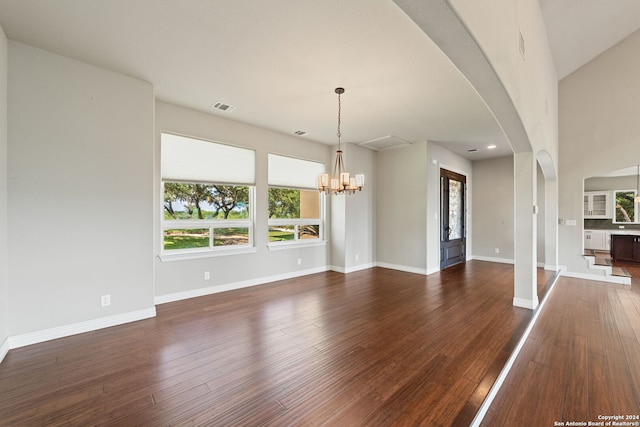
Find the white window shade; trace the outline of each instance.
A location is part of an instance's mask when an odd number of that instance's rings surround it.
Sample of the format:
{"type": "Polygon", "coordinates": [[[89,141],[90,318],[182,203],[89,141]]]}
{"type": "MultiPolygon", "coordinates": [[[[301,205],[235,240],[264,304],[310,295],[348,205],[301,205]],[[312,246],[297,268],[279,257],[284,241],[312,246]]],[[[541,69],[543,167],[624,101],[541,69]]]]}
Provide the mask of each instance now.
{"type": "Polygon", "coordinates": [[[252,150],[206,141],[171,134],[161,133],[161,147],[162,153],[161,157],[162,179],[166,181],[225,183],[247,185],[255,185],[255,152],[252,150]]]}
{"type": "Polygon", "coordinates": [[[272,154],[268,154],[268,182],[270,186],[275,186],[291,188],[305,188],[316,189],[316,184],[318,175],[324,173],[326,167],[322,163],[278,155],[272,154]]]}

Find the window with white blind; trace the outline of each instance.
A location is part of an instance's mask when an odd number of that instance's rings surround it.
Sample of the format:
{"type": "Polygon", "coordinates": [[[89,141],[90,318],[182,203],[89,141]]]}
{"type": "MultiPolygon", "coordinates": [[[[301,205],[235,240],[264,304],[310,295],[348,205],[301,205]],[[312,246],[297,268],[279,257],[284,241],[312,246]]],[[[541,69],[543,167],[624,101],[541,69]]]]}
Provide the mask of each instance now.
{"type": "Polygon", "coordinates": [[[254,217],[253,213],[255,178],[255,151],[219,143],[166,133],[161,133],[161,167],[163,200],[162,233],[162,255],[179,254],[214,254],[253,248],[254,217]]]}
{"type": "Polygon", "coordinates": [[[316,162],[273,154],[268,155],[268,180],[269,186],[268,221],[269,247],[291,244],[306,244],[324,241],[324,194],[318,192],[315,186],[318,175],[324,172],[324,164],[316,162]]]}

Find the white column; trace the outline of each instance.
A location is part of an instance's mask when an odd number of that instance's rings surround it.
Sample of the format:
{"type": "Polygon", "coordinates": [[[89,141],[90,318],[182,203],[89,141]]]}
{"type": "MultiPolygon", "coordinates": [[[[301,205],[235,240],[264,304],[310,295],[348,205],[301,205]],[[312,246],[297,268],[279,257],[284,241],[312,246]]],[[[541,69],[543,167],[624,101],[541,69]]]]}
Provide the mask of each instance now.
{"type": "Polygon", "coordinates": [[[558,185],[558,181],[555,179],[551,180],[545,180],[545,263],[544,268],[547,270],[558,271],[558,185]]]}
{"type": "Polygon", "coordinates": [[[515,228],[514,232],[515,238],[515,267],[514,294],[513,305],[533,309],[538,306],[536,264],[536,216],[537,208],[536,203],[537,191],[536,187],[537,179],[537,166],[535,157],[532,152],[514,153],[514,194],[515,228]]]}

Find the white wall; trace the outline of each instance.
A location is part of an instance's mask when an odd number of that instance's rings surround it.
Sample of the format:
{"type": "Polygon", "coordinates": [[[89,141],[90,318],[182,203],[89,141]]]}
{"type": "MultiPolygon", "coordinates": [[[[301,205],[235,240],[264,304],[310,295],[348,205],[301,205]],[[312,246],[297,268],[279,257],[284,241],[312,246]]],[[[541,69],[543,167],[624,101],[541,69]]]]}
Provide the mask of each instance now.
{"type": "Polygon", "coordinates": [[[473,166],[474,190],[474,200],[472,221],[474,231],[472,256],[477,259],[492,260],[503,262],[514,262],[514,189],[513,156],[474,161],[473,166]],[[497,247],[500,253],[494,252],[497,247]]]}
{"type": "MultiPolygon", "coordinates": [[[[154,190],[155,194],[154,213],[155,294],[159,302],[167,301],[239,287],[262,283],[272,280],[326,270],[328,266],[329,246],[296,247],[282,250],[270,250],[267,246],[267,208],[268,204],[267,161],[269,152],[305,159],[324,162],[330,167],[331,147],[212,115],[162,102],[156,102],[155,173],[154,190]],[[257,251],[253,253],[164,262],[158,258],[161,250],[160,218],[162,213],[162,201],[160,193],[160,134],[164,131],[221,142],[256,150],[256,222],[255,239],[257,251]],[[211,280],[204,280],[204,271],[210,271],[211,280]],[[296,264],[300,257],[302,264],[296,264]]],[[[364,231],[371,240],[373,230],[364,231]]]]}
{"type": "Polygon", "coordinates": [[[427,263],[427,225],[426,221],[427,211],[427,143],[417,143],[407,146],[378,152],[378,167],[376,173],[377,186],[376,193],[376,258],[377,264],[403,270],[426,273],[427,263]]]}
{"type": "Polygon", "coordinates": [[[472,165],[470,161],[459,156],[432,142],[423,142],[404,147],[378,152],[376,177],[377,181],[376,201],[376,257],[378,265],[397,269],[425,274],[429,274],[439,270],[440,256],[440,166],[467,176],[467,257],[471,252],[473,227],[470,221],[472,214],[473,188],[472,165]]]}
{"type": "Polygon", "coordinates": [[[8,41],[1,27],[0,28],[0,362],[8,350],[9,323],[8,308],[9,310],[8,297],[9,290],[8,287],[8,233],[7,206],[8,200],[7,185],[7,90],[8,68],[7,60],[8,56],[8,41]]]}
{"type": "Polygon", "coordinates": [[[538,208],[537,221],[537,260],[538,266],[543,266],[546,264],[545,253],[545,236],[546,232],[545,228],[546,226],[545,221],[546,199],[546,181],[540,165],[537,166],[537,204],[538,208]]]}
{"type": "Polygon", "coordinates": [[[8,191],[10,336],[15,336],[95,319],[142,311],[155,313],[153,303],[152,225],[153,151],[153,89],[150,84],[18,43],[9,41],[8,137],[9,178],[8,191]],[[102,308],[100,296],[111,294],[111,306],[102,308]]]}
{"type": "Polygon", "coordinates": [[[376,245],[375,241],[376,217],[376,212],[377,162],[377,152],[369,149],[352,144],[347,144],[343,148],[347,170],[351,173],[365,173],[365,186],[361,192],[345,197],[345,222],[346,240],[344,250],[345,272],[371,267],[375,264],[376,245]]]}
{"type": "Polygon", "coordinates": [[[636,190],[637,180],[636,175],[631,176],[609,177],[598,177],[586,178],[584,182],[584,191],[601,191],[624,190],[636,190]]]}
{"type": "Polygon", "coordinates": [[[640,31],[634,33],[561,81],[559,87],[559,145],[560,149],[559,180],[559,217],[568,220],[576,220],[577,226],[559,225],[559,263],[567,267],[568,272],[588,273],[587,265],[582,255],[583,182],[585,178],[636,165],[640,156],[640,121],[638,117],[640,93],[640,54],[640,31]]]}
{"type": "Polygon", "coordinates": [[[466,0],[455,0],[451,2],[486,55],[509,95],[525,128],[534,153],[543,150],[548,151],[555,165],[558,164],[557,153],[557,77],[543,19],[538,0],[496,0],[479,2],[466,0]],[[525,59],[519,51],[520,33],[525,43],[525,59]]]}
{"type": "Polygon", "coordinates": [[[431,273],[439,270],[440,262],[440,167],[466,176],[467,191],[466,196],[467,216],[466,223],[467,227],[466,234],[466,253],[467,259],[471,258],[474,235],[474,230],[472,219],[474,215],[473,210],[475,187],[472,162],[467,159],[455,154],[435,143],[429,142],[427,148],[427,171],[428,175],[427,188],[427,272],[431,273]]]}

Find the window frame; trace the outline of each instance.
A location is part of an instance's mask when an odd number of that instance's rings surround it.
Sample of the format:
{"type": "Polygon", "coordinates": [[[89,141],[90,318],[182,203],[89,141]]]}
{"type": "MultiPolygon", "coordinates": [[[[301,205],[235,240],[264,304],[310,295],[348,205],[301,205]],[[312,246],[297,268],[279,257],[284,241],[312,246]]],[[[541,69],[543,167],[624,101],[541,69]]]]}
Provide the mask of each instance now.
{"type": "Polygon", "coordinates": [[[625,189],[623,190],[613,190],[612,193],[612,224],[640,224],[640,216],[638,210],[640,206],[640,203],[633,201],[634,211],[634,216],[633,221],[629,222],[621,221],[617,221],[617,211],[616,207],[617,203],[617,193],[633,193],[633,200],[637,195],[637,189],[625,189]]]}
{"type": "MultiPolygon", "coordinates": [[[[204,138],[182,135],[162,130],[160,141],[160,191],[159,204],[160,208],[159,257],[162,262],[186,259],[201,258],[248,253],[253,253],[257,251],[255,241],[256,199],[255,166],[256,156],[255,149],[229,144],[204,138]],[[229,186],[240,186],[248,188],[248,219],[169,219],[165,219],[164,197],[165,193],[165,183],[180,182],[192,184],[218,185],[229,186]],[[206,166],[201,160],[205,157],[214,157],[220,153],[226,160],[227,152],[230,159],[244,158],[243,165],[251,164],[245,175],[246,182],[235,182],[233,176],[239,177],[241,175],[231,173],[232,176],[222,176],[198,179],[199,175],[189,177],[184,168],[184,164],[188,164],[191,155],[195,163],[196,169],[202,172],[206,166]],[[201,247],[174,249],[165,249],[165,231],[173,229],[177,230],[188,229],[208,229],[209,247],[201,247]],[[248,243],[244,244],[215,246],[215,231],[223,228],[245,228],[248,232],[248,243]],[[175,163],[181,171],[175,176],[164,172],[165,141],[163,137],[167,137],[167,149],[169,153],[175,152],[175,148],[181,138],[187,140],[187,153],[184,157],[178,152],[177,156],[182,163],[175,163]],[[191,154],[189,150],[189,142],[197,142],[204,145],[195,147],[196,157],[194,157],[193,144],[191,154]],[[250,161],[243,152],[252,152],[250,161]],[[203,144],[215,144],[209,146],[203,144]]],[[[169,170],[176,170],[174,164],[168,162],[169,170]]]]}
{"type": "Polygon", "coordinates": [[[304,188],[286,187],[274,185],[269,185],[267,191],[273,188],[280,188],[303,191],[316,191],[319,199],[319,218],[269,218],[267,222],[267,245],[270,250],[284,249],[294,247],[313,246],[326,245],[326,198],[325,194],[310,188],[304,188]],[[294,239],[283,241],[269,241],[268,233],[272,226],[294,226],[294,239]],[[318,238],[314,239],[299,239],[299,227],[304,225],[317,225],[319,228],[318,238]]]}
{"type": "MultiPolygon", "coordinates": [[[[161,181],[161,200],[162,204],[161,235],[160,239],[161,245],[161,259],[164,261],[174,258],[180,259],[256,252],[255,241],[255,186],[251,186],[241,185],[248,187],[249,193],[248,197],[249,201],[248,213],[249,217],[244,220],[206,219],[200,220],[188,219],[168,220],[164,218],[164,187],[165,181],[161,181]],[[175,229],[209,229],[209,247],[175,249],[165,250],[164,239],[166,230],[175,229]],[[225,228],[248,228],[249,240],[247,244],[228,246],[215,246],[215,230],[225,228]]],[[[233,185],[224,183],[224,185],[233,185]]],[[[213,183],[205,183],[213,185],[213,183]]]]}

